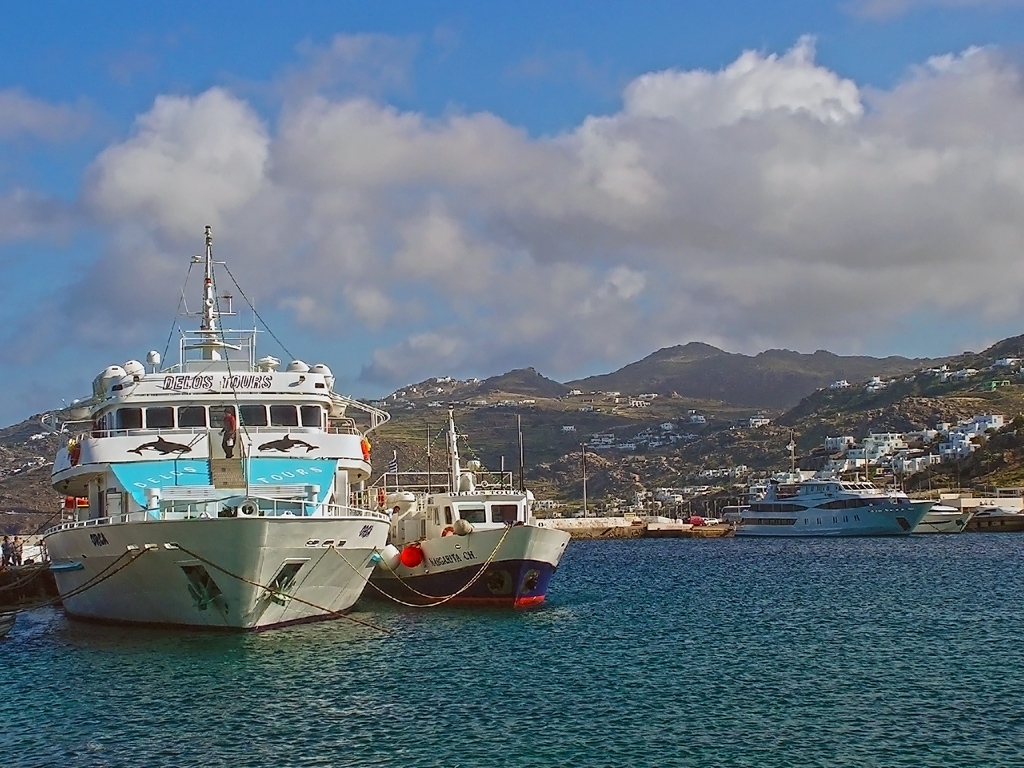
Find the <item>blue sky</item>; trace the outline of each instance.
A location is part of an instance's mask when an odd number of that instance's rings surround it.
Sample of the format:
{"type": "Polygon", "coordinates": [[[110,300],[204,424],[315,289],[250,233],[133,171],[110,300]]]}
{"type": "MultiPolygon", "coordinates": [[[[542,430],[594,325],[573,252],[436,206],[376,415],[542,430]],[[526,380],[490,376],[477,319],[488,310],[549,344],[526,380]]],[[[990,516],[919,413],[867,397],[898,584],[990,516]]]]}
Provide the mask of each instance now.
{"type": "Polygon", "coordinates": [[[348,393],[373,397],[430,376],[483,377],[530,365],[560,381],[613,370],[663,347],[695,340],[750,354],[774,347],[845,354],[943,356],[1023,333],[1024,167],[1024,3],[1011,0],[845,0],[841,2],[696,2],[174,3],[18,4],[5,8],[0,40],[0,371],[7,382],[0,423],[11,423],[83,394],[103,367],[164,349],[191,254],[201,250],[204,225],[214,226],[215,248],[287,350],[268,340],[263,352],[329,364],[348,393]]]}

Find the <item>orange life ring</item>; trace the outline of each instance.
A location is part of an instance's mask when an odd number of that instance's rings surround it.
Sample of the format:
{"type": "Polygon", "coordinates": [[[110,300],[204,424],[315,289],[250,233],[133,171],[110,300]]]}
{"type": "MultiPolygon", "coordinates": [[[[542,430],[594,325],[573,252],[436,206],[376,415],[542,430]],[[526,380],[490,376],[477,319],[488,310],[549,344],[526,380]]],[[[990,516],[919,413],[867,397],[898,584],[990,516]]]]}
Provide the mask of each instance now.
{"type": "Polygon", "coordinates": [[[442,530],[442,537],[447,536],[455,533],[453,526],[448,526],[442,530]]]}
{"type": "Polygon", "coordinates": [[[385,504],[386,499],[385,492],[383,488],[378,488],[377,495],[377,502],[379,507],[383,508],[385,504]]]}
{"type": "Polygon", "coordinates": [[[363,437],[360,442],[360,445],[364,461],[369,461],[371,449],[370,441],[365,437],[363,437]]]}

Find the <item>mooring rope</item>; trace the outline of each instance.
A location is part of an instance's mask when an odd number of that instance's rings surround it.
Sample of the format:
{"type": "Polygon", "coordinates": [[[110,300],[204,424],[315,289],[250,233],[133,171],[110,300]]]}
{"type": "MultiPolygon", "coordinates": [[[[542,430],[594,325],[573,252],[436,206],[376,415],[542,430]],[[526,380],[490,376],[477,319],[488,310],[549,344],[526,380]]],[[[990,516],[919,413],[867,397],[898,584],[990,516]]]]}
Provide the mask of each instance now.
{"type": "Polygon", "coordinates": [[[25,606],[17,606],[13,612],[20,612],[57,604],[66,599],[78,596],[113,576],[135,561],[143,554],[148,551],[148,548],[143,548],[136,551],[128,549],[98,573],[79,586],[69,590],[66,594],[47,600],[25,606]],[[134,552],[135,556],[112,571],[110,570],[118,565],[125,558],[134,552]]]}
{"type": "Polygon", "coordinates": [[[29,583],[38,577],[42,573],[49,569],[45,567],[37,567],[27,576],[6,585],[0,586],[0,592],[15,589],[29,583]]]}
{"type": "MultiPolygon", "coordinates": [[[[508,525],[487,559],[468,583],[452,594],[445,596],[430,595],[417,590],[401,578],[388,563],[381,558],[383,564],[403,586],[411,592],[421,597],[434,601],[428,604],[407,602],[388,593],[370,580],[369,575],[365,579],[367,584],[392,601],[405,607],[422,608],[435,607],[446,603],[464,593],[476,583],[483,575],[487,568],[494,560],[503,542],[512,528],[508,525]]],[[[354,570],[358,570],[338,551],[339,556],[354,570]]]]}
{"type": "MultiPolygon", "coordinates": [[[[392,635],[390,630],[367,621],[353,617],[344,613],[330,609],[312,602],[281,591],[234,573],[212,561],[175,543],[178,550],[211,567],[239,581],[262,589],[273,595],[278,595],[321,611],[339,618],[343,618],[358,624],[385,634],[392,635]]],[[[325,549],[320,559],[324,557],[328,550],[325,549]]]]}

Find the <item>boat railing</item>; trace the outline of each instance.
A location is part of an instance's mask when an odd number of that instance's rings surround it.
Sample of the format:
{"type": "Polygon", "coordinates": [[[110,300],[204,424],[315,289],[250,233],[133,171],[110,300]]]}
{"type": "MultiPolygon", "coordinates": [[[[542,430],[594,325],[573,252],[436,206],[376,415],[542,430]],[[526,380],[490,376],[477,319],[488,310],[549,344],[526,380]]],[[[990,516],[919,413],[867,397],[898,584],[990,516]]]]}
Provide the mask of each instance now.
{"type": "Polygon", "coordinates": [[[43,535],[47,536],[55,532],[79,528],[89,528],[132,523],[144,523],[222,518],[301,518],[320,517],[389,520],[387,515],[374,510],[347,505],[331,504],[321,504],[298,499],[280,499],[251,496],[243,500],[219,500],[200,502],[177,503],[100,518],[65,522],[48,529],[43,535]]]}
{"type": "MultiPolygon", "coordinates": [[[[382,490],[386,493],[406,491],[416,493],[452,493],[469,489],[459,488],[452,488],[451,475],[446,471],[406,471],[402,472],[387,472],[383,474],[375,487],[382,490]]],[[[514,485],[512,472],[494,472],[477,470],[473,472],[475,492],[510,491],[517,491],[514,485]]]]}
{"type": "MultiPolygon", "coordinates": [[[[205,427],[144,428],[93,430],[83,431],[73,436],[73,439],[109,437],[133,437],[137,436],[148,437],[163,435],[167,436],[196,435],[205,436],[212,432],[219,434],[220,427],[214,426],[205,427]]],[[[316,434],[320,433],[339,434],[361,434],[353,421],[348,419],[348,423],[340,424],[333,423],[326,431],[319,427],[276,425],[252,426],[243,425],[238,429],[245,434],[280,433],[283,429],[294,434],[316,434]]]]}

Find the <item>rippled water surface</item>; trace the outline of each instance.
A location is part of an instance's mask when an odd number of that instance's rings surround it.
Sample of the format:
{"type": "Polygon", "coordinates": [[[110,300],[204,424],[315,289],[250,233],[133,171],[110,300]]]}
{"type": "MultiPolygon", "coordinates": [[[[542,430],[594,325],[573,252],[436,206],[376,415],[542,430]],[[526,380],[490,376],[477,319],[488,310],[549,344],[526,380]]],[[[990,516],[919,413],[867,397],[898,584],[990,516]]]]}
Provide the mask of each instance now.
{"type": "Polygon", "coordinates": [[[449,609],[402,610],[375,603],[360,604],[356,617],[389,630],[389,635],[341,620],[245,636],[105,627],[68,621],[59,611],[44,609],[23,614],[0,650],[0,717],[4,742],[0,766],[691,766],[1024,766],[1024,613],[1022,609],[1024,534],[965,534],[887,539],[573,541],[552,584],[545,607],[522,613],[449,609]]]}

